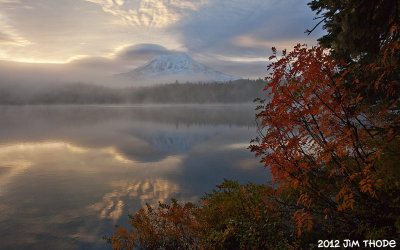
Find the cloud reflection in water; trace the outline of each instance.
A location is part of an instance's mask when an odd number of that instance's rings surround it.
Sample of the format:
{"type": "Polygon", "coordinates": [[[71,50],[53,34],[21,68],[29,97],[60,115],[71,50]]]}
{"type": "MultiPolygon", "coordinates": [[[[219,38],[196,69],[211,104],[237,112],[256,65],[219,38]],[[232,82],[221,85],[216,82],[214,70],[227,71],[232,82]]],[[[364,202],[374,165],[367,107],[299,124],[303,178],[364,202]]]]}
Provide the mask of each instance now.
{"type": "Polygon", "coordinates": [[[252,126],[252,107],[205,106],[201,107],[120,107],[0,107],[0,212],[0,232],[2,236],[1,249],[21,248],[74,249],[97,249],[108,248],[100,238],[112,232],[114,224],[124,225],[127,221],[127,214],[135,212],[146,203],[155,204],[159,201],[166,201],[173,197],[183,201],[195,201],[206,192],[210,191],[225,178],[238,179],[242,182],[252,181],[263,182],[269,176],[245,146],[256,130],[252,126]]]}

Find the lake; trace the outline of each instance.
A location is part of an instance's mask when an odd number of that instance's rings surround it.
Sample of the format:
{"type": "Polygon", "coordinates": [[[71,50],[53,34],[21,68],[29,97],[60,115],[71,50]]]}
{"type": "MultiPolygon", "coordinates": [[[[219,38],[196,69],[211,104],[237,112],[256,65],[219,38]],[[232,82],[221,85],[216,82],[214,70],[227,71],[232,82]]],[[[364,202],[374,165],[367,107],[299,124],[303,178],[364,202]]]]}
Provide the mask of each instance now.
{"type": "Polygon", "coordinates": [[[78,106],[0,106],[0,249],[110,249],[101,236],[111,236],[115,224],[128,226],[128,214],[135,212],[146,203],[155,204],[175,198],[181,201],[197,201],[205,192],[210,192],[226,178],[237,180],[244,184],[248,182],[263,183],[270,180],[270,174],[248,149],[250,139],[256,136],[253,104],[238,105],[196,105],[78,106]]]}

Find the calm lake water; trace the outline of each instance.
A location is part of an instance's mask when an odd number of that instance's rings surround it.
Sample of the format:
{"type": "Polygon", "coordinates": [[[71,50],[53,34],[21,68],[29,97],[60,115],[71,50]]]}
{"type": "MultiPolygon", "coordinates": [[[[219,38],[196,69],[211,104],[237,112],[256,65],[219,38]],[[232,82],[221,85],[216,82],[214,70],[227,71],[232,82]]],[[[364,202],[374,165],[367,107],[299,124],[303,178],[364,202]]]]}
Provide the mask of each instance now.
{"type": "Polygon", "coordinates": [[[147,106],[0,106],[0,249],[110,249],[101,236],[111,236],[115,223],[126,227],[128,219],[127,215],[136,211],[146,203],[155,204],[159,201],[167,201],[172,197],[182,201],[195,201],[225,179],[235,179],[242,183],[252,182],[263,183],[270,179],[269,174],[247,148],[251,138],[256,136],[253,105],[225,105],[147,106]]]}

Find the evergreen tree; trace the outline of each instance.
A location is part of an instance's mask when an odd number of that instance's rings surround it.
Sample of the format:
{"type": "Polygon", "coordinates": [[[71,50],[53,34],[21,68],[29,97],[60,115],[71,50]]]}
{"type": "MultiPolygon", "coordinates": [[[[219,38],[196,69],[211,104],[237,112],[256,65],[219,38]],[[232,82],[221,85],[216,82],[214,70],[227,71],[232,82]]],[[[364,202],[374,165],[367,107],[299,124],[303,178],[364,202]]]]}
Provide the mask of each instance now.
{"type": "Polygon", "coordinates": [[[399,9],[400,11],[400,0],[363,0],[355,1],[333,0],[313,0],[308,4],[323,20],[324,25],[323,27],[328,33],[318,40],[323,47],[333,49],[334,55],[343,58],[354,58],[367,56],[371,58],[378,55],[383,44],[391,40],[399,40],[399,35],[398,28],[400,24],[399,9]]]}

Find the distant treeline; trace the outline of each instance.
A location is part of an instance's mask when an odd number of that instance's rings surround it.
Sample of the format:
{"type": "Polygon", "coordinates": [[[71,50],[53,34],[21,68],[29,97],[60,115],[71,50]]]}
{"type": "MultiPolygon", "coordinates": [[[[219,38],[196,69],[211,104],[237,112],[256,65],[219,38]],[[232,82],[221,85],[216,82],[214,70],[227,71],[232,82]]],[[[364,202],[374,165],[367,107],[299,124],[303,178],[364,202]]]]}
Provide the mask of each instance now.
{"type": "Polygon", "coordinates": [[[225,83],[178,83],[144,87],[114,88],[79,83],[33,88],[31,90],[20,86],[0,86],[0,104],[128,104],[151,103],[238,103],[251,102],[256,98],[264,94],[262,91],[265,87],[266,83],[263,79],[253,80],[243,79],[225,83]]]}

